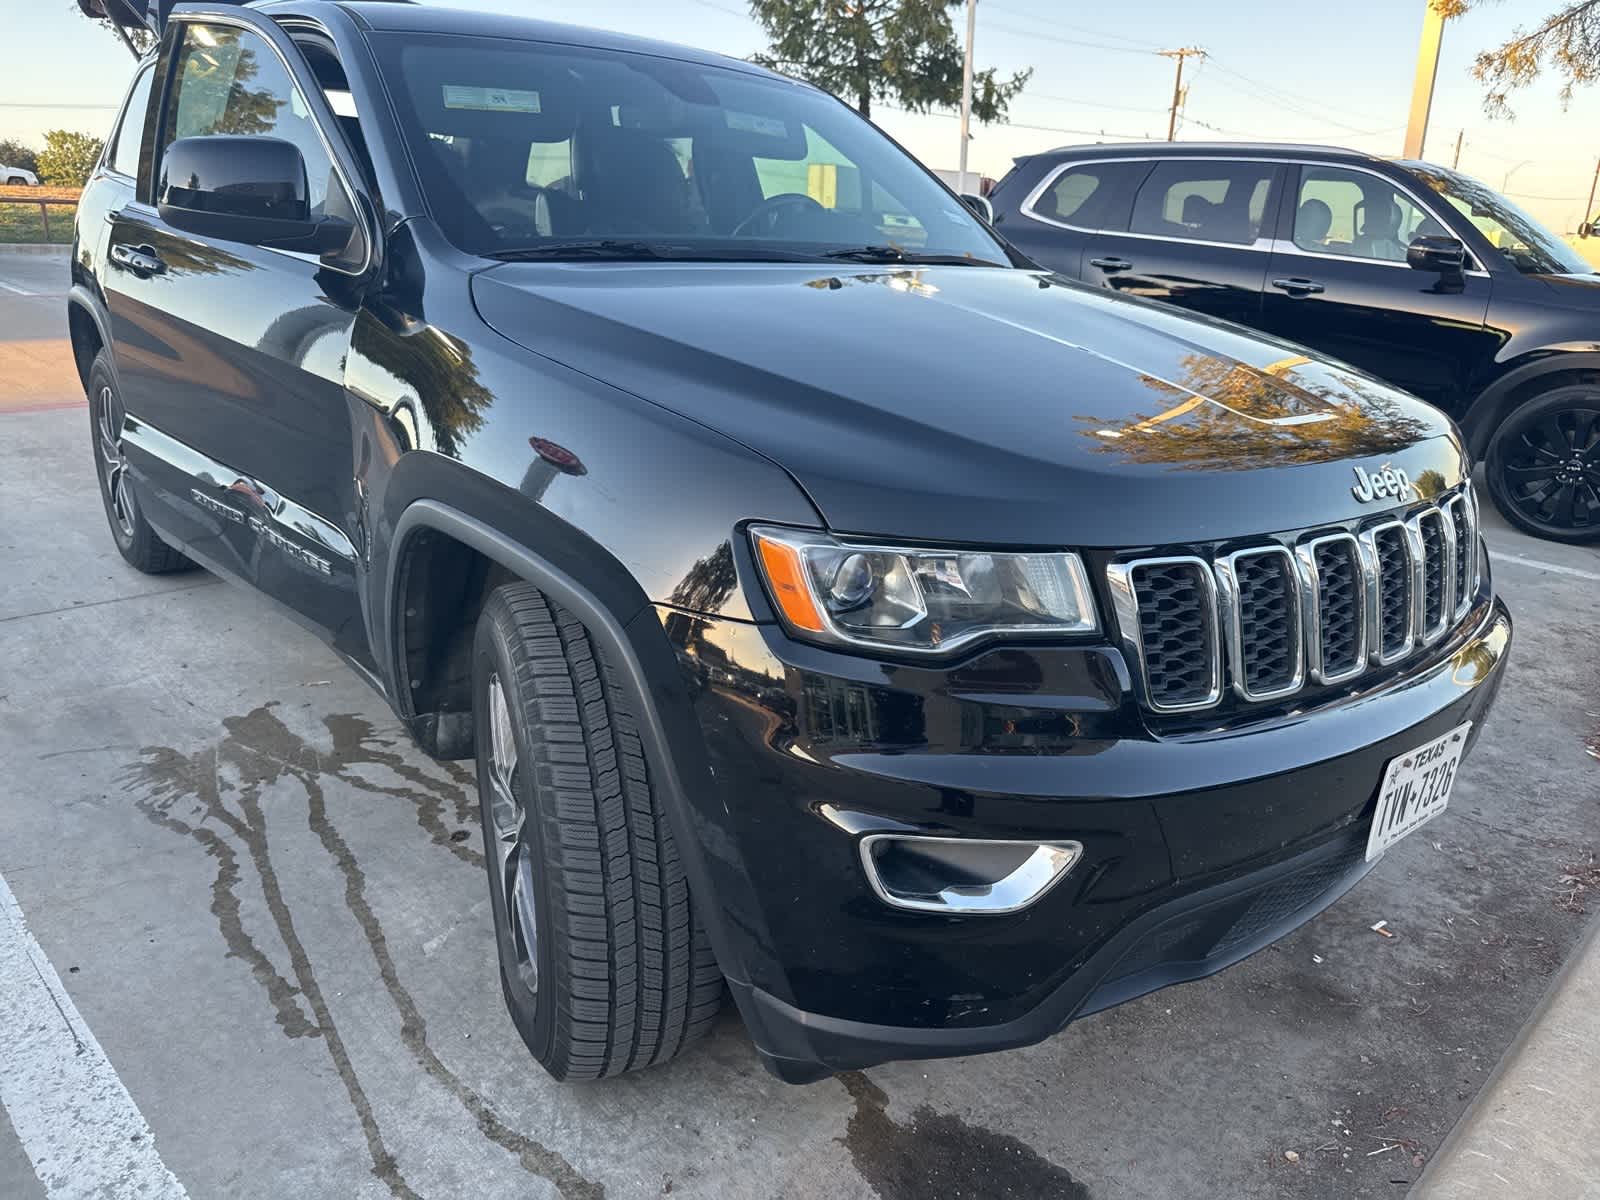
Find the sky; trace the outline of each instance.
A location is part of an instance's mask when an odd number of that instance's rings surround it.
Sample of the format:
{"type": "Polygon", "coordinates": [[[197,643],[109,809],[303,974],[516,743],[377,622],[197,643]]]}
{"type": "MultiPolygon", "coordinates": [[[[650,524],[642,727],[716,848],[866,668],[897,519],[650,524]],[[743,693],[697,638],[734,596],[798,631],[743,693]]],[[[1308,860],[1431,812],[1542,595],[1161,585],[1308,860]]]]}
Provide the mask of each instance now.
{"type": "MultiPolygon", "coordinates": [[[[1345,145],[1379,154],[1401,153],[1425,0],[1229,0],[1225,3],[1165,0],[1088,4],[1070,0],[978,0],[977,66],[1035,72],[1004,125],[975,126],[968,169],[999,177],[1015,156],[1082,142],[1164,137],[1174,64],[1156,49],[1201,46],[1209,57],[1186,64],[1187,103],[1179,140],[1301,141],[1345,145]]],[[[1482,110],[1482,87],[1469,76],[1474,55],[1548,15],[1560,0],[1491,0],[1446,28],[1425,157],[1449,164],[1461,132],[1460,168],[1502,191],[1562,233],[1582,221],[1600,142],[1582,132],[1600,130],[1600,87],[1578,92],[1564,111],[1554,79],[1542,80],[1513,99],[1514,120],[1490,120],[1482,110]]],[[[132,59],[114,36],[81,18],[71,0],[0,0],[0,135],[40,145],[45,129],[62,127],[104,135],[131,75],[132,59]]],[[[516,12],[669,40],[743,57],[764,47],[762,33],[737,0],[429,0],[442,5],[516,12]]],[[[873,114],[882,127],[932,168],[956,167],[959,125],[954,112],[920,116],[884,109],[873,114]]]]}

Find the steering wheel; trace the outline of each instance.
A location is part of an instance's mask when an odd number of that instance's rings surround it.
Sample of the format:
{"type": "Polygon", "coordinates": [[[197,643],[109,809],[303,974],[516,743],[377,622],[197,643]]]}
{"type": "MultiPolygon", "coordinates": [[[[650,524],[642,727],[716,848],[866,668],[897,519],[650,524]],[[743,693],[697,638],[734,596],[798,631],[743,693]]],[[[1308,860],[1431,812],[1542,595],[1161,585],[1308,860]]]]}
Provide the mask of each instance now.
{"type": "Polygon", "coordinates": [[[827,211],[822,205],[809,196],[797,193],[780,193],[764,200],[733,228],[731,236],[743,236],[760,222],[765,222],[764,233],[769,235],[776,229],[779,215],[788,210],[814,210],[820,212],[827,211]]]}

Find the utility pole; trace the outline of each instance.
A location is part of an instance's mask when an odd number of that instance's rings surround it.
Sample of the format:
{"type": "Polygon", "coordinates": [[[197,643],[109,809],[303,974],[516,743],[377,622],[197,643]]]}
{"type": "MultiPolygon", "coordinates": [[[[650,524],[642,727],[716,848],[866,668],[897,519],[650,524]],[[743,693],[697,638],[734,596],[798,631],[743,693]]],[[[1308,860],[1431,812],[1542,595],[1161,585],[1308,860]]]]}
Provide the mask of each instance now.
{"type": "Polygon", "coordinates": [[[1408,159],[1422,159],[1440,51],[1444,19],[1435,5],[1435,0],[1424,0],[1425,12],[1414,81],[1414,88],[1404,145],[1403,156],[1408,159]]]}
{"type": "Polygon", "coordinates": [[[977,0],[967,0],[967,20],[960,118],[960,141],[957,192],[968,195],[967,174],[973,82],[973,71],[977,0]]]}
{"type": "Polygon", "coordinates": [[[1172,102],[1169,114],[1169,124],[1166,141],[1175,141],[1177,114],[1183,103],[1182,79],[1184,62],[1187,57],[1192,56],[1204,58],[1206,51],[1197,47],[1187,47],[1177,49],[1160,51],[1160,55],[1176,59],[1176,74],[1172,102]]]}
{"type": "Polygon", "coordinates": [[[1464,128],[1458,132],[1458,137],[1456,142],[1452,164],[1452,169],[1458,169],[1459,165],[1459,160],[1464,137],[1464,128]]]}

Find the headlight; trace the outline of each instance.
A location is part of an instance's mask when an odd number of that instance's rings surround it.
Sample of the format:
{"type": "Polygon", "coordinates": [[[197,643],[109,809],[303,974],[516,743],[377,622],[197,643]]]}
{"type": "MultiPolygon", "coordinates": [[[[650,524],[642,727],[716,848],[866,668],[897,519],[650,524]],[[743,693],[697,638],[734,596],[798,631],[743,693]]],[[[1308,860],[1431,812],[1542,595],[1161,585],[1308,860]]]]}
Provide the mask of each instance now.
{"type": "Polygon", "coordinates": [[[1042,636],[1093,633],[1099,626],[1081,559],[1074,553],[1021,553],[898,547],[841,542],[822,533],[773,527],[751,528],[758,565],[785,625],[803,638],[833,644],[865,645],[916,653],[946,652],[986,635],[1042,636]]]}

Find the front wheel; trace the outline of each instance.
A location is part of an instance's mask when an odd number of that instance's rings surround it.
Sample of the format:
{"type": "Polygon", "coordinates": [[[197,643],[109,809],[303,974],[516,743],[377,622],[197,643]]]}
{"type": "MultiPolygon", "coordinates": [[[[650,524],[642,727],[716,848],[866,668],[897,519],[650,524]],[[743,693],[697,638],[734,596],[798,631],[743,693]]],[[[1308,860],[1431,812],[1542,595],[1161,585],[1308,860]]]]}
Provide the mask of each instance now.
{"type": "Polygon", "coordinates": [[[1600,385],[1584,383],[1555,388],[1510,413],[1493,435],[1488,448],[1486,469],[1490,490],[1498,508],[1512,524],[1526,532],[1545,539],[1575,543],[1600,540],[1600,385]]]}
{"type": "Polygon", "coordinates": [[[636,723],[622,686],[581,623],[530,585],[514,582],[492,592],[477,623],[473,662],[477,770],[491,898],[503,989],[513,1021],[535,1057],[557,1080],[598,1078],[666,1061],[708,1029],[720,1006],[723,982],[705,933],[698,923],[672,833],[651,783],[636,723]]]}

